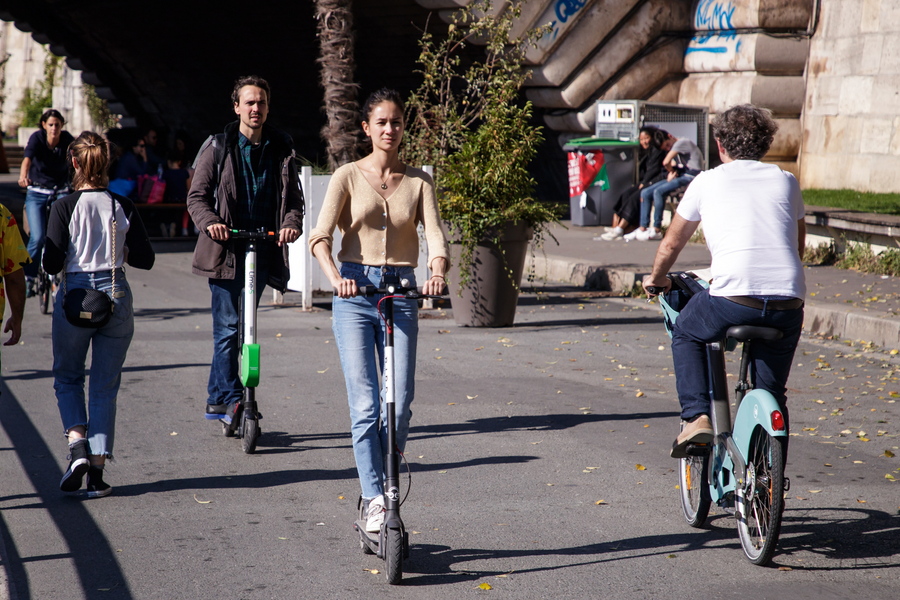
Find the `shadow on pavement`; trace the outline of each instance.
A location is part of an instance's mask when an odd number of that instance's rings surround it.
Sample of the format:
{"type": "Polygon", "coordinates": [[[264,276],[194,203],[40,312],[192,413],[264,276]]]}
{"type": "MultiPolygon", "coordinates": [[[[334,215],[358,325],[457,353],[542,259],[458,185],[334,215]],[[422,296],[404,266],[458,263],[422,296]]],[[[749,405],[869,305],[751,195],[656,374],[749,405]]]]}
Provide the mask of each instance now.
{"type": "MultiPolygon", "coordinates": [[[[0,413],[0,423],[11,442],[23,475],[29,478],[32,486],[36,490],[35,503],[29,507],[43,509],[68,547],[70,552],[61,555],[21,556],[11,538],[4,521],[0,520],[8,561],[9,574],[13,588],[20,598],[32,598],[25,563],[36,561],[71,560],[81,583],[81,593],[69,590],[72,597],[107,598],[114,596],[126,600],[133,598],[125,576],[121,570],[115,552],[90,514],[82,505],[83,496],[63,496],[57,485],[63,474],[53,458],[61,449],[49,448],[15,396],[5,384],[0,383],[4,408],[0,413]]],[[[17,510],[24,507],[11,507],[3,511],[17,510]]],[[[13,497],[5,497],[2,501],[8,501],[13,497]]]]}

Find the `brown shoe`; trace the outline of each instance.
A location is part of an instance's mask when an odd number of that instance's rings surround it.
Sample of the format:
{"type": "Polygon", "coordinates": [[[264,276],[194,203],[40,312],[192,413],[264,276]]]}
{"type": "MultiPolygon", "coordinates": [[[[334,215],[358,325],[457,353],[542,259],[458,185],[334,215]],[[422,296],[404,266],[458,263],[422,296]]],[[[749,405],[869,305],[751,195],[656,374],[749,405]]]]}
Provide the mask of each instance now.
{"type": "Polygon", "coordinates": [[[699,415],[689,422],[683,422],[682,431],[677,437],[673,445],[670,455],[673,458],[687,458],[686,447],[690,444],[707,444],[712,442],[714,434],[710,420],[707,415],[699,415]]]}

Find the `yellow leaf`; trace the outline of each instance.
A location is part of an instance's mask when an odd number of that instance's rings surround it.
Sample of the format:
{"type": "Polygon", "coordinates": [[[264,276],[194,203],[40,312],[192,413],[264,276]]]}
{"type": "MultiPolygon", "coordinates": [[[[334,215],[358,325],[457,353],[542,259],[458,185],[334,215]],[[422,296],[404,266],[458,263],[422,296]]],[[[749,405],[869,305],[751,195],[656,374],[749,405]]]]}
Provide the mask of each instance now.
{"type": "Polygon", "coordinates": [[[857,498],[857,502],[860,503],[864,503],[868,502],[866,500],[858,499],[857,498]]]}
{"type": "Polygon", "coordinates": [[[176,432],[172,432],[168,435],[172,436],[176,436],[179,434],[176,432]]]}
{"type": "Polygon", "coordinates": [[[327,366],[324,370],[317,370],[317,373],[322,374],[326,373],[329,369],[327,366]]]}
{"type": "Polygon", "coordinates": [[[339,501],[340,500],[344,500],[346,498],[343,496],[338,496],[339,501]]]}
{"type": "Polygon", "coordinates": [[[283,537],[279,537],[276,539],[281,540],[286,540],[289,538],[283,537]]]}
{"type": "Polygon", "coordinates": [[[646,467],[640,464],[636,464],[635,467],[637,470],[642,471],[646,470],[646,467]]]}
{"type": "Polygon", "coordinates": [[[791,567],[781,566],[783,567],[778,567],[778,570],[781,571],[792,571],[792,569],[791,567]]]}
{"type": "Polygon", "coordinates": [[[891,474],[889,473],[885,475],[885,478],[889,480],[895,480],[895,477],[891,474]]]}
{"type": "Polygon", "coordinates": [[[457,404],[455,402],[451,402],[447,404],[449,405],[447,406],[452,406],[457,404]]]}
{"type": "Polygon", "coordinates": [[[491,590],[492,588],[493,587],[489,584],[485,582],[486,583],[481,583],[478,587],[483,590],[491,590]]]}
{"type": "Polygon", "coordinates": [[[597,501],[596,500],[595,505],[606,505],[606,504],[605,500],[601,499],[597,501]]]}
{"type": "Polygon", "coordinates": [[[649,424],[646,424],[642,427],[647,428],[651,427],[650,426],[649,424]]]}
{"type": "Polygon", "coordinates": [[[477,398],[478,397],[477,393],[476,395],[466,395],[467,399],[472,400],[477,398]]]}
{"type": "Polygon", "coordinates": [[[200,500],[198,499],[196,494],[195,493],[193,497],[196,502],[202,504],[208,504],[212,502],[213,501],[208,500],[204,501],[205,500],[200,500]]]}
{"type": "Polygon", "coordinates": [[[883,455],[889,458],[894,457],[895,455],[892,451],[888,450],[886,450],[883,455]]]}
{"type": "Polygon", "coordinates": [[[809,493],[819,493],[823,490],[809,490],[809,493]]]}
{"type": "Polygon", "coordinates": [[[644,395],[645,394],[641,391],[639,389],[635,395],[635,397],[643,397],[644,395]]]}
{"type": "Polygon", "coordinates": [[[862,461],[856,460],[858,461],[853,461],[853,464],[865,464],[864,461],[862,461]]]}

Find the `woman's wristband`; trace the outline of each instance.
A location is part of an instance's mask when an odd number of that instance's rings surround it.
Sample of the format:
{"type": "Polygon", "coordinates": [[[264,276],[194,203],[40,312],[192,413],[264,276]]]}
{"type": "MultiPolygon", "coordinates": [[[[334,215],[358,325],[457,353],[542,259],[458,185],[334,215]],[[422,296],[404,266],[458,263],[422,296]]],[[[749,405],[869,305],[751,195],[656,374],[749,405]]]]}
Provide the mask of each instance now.
{"type": "Polygon", "coordinates": [[[432,278],[436,278],[435,277],[439,278],[443,280],[445,280],[445,277],[442,275],[434,274],[430,277],[432,278]]]}

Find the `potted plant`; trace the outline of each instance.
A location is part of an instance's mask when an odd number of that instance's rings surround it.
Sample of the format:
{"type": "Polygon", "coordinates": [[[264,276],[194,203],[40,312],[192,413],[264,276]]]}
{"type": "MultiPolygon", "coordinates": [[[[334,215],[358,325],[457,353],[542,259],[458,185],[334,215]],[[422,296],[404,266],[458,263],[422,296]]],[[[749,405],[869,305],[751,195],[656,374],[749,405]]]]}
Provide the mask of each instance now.
{"type": "Polygon", "coordinates": [[[452,19],[446,40],[437,45],[428,33],[420,40],[423,83],[410,97],[406,162],[433,165],[440,210],[449,232],[454,253],[450,279],[454,317],[459,325],[500,327],[512,325],[529,242],[540,244],[549,224],[558,220],[559,209],[534,199],[535,181],[528,169],[543,139],[540,127],[534,125],[532,103],[520,101],[519,93],[530,72],[523,67],[526,48],[546,32],[545,28],[531,29],[515,40],[509,35],[520,10],[520,2],[511,2],[498,16],[489,0],[480,0],[457,12],[452,19]],[[463,51],[473,38],[484,42],[483,58],[476,58],[463,68],[466,57],[463,51]]]}

